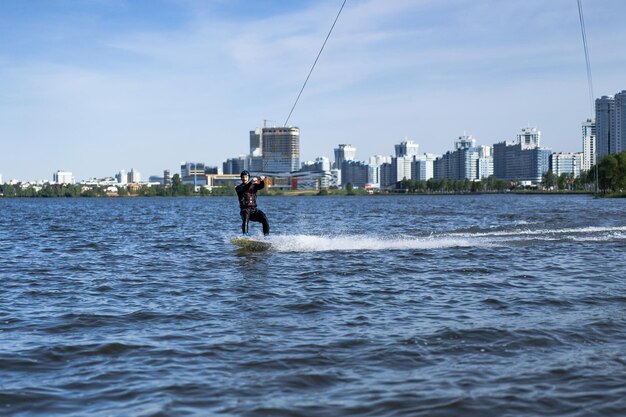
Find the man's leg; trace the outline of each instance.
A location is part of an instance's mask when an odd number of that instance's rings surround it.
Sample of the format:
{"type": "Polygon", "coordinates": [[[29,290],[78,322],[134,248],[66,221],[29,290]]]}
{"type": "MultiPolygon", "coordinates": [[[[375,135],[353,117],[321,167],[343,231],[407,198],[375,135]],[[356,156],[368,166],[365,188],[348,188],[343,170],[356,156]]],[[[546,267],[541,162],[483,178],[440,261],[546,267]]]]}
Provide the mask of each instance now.
{"type": "Polygon", "coordinates": [[[263,229],[263,233],[266,237],[270,232],[270,228],[268,220],[265,214],[260,210],[256,209],[250,216],[250,220],[262,223],[263,229]]]}
{"type": "Polygon", "coordinates": [[[244,209],[240,211],[240,215],[242,219],[242,234],[244,234],[248,233],[248,225],[250,218],[250,212],[248,209],[244,209]]]}

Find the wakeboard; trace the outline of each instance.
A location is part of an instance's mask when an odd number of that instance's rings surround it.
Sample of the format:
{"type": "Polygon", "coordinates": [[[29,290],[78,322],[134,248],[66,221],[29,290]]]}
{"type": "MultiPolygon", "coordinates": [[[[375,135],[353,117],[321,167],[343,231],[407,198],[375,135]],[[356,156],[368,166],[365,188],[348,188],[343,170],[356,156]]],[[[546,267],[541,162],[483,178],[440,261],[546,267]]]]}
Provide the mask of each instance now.
{"type": "Polygon", "coordinates": [[[234,238],[230,241],[232,245],[238,246],[240,250],[250,252],[261,252],[269,250],[271,247],[271,243],[266,241],[257,240],[252,238],[244,237],[237,237],[239,238],[234,238]]]}

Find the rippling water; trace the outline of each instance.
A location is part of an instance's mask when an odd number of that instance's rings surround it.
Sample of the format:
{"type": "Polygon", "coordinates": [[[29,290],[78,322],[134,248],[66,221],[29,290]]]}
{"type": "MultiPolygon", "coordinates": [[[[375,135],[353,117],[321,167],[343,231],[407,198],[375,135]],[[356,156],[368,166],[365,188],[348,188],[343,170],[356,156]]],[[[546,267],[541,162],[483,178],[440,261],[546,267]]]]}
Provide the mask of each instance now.
{"type": "MultiPolygon", "coordinates": [[[[240,230],[237,203],[234,198],[0,199],[0,416],[180,416],[184,415],[359,416],[624,416],[626,405],[626,200],[598,200],[585,196],[497,196],[261,197],[259,202],[271,221],[273,250],[265,253],[239,253],[228,242],[240,230]]],[[[260,224],[252,224],[253,233],[260,234],[260,224]]]]}

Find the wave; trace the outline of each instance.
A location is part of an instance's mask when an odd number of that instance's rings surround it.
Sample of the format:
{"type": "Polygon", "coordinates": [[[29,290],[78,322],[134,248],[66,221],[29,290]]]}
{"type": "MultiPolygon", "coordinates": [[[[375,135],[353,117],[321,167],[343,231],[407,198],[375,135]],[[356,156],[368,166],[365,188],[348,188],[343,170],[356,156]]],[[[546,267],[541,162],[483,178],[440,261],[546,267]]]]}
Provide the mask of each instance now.
{"type": "Polygon", "coordinates": [[[443,248],[476,246],[476,242],[466,238],[438,237],[434,236],[422,237],[411,237],[405,236],[397,237],[379,237],[359,235],[353,236],[348,235],[330,236],[298,235],[280,235],[268,238],[272,245],[272,250],[283,252],[312,252],[335,251],[351,251],[410,250],[439,249],[443,248]]]}
{"type": "Polygon", "coordinates": [[[348,235],[308,235],[304,234],[290,235],[274,235],[263,239],[272,244],[272,251],[281,252],[312,252],[345,251],[418,250],[430,250],[451,248],[484,247],[500,246],[511,242],[558,241],[581,242],[595,242],[618,241],[626,240],[626,226],[615,226],[613,227],[591,227],[548,229],[521,229],[490,231],[470,230],[466,231],[418,236],[401,235],[391,236],[348,235]]]}

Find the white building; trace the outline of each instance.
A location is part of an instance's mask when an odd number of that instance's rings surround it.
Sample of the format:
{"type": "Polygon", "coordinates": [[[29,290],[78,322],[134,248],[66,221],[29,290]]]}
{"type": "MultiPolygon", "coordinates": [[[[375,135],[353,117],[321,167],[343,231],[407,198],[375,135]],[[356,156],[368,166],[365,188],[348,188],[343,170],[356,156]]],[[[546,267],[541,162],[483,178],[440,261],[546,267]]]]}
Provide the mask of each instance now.
{"type": "Polygon", "coordinates": [[[338,144],[338,148],[334,149],[335,161],[334,168],[341,169],[342,165],[344,161],[353,161],[356,156],[356,148],[349,144],[338,144]]]}
{"type": "Polygon", "coordinates": [[[368,161],[369,168],[368,181],[371,185],[377,188],[380,188],[380,183],[381,179],[380,168],[383,163],[391,164],[392,160],[391,156],[376,155],[370,157],[368,161]]]}
{"type": "Polygon", "coordinates": [[[417,156],[419,152],[419,145],[410,140],[406,140],[395,146],[396,157],[417,156]]]}
{"type": "Polygon", "coordinates": [[[596,163],[596,127],[595,123],[592,119],[588,119],[582,123],[582,136],[583,158],[582,163],[581,170],[585,171],[589,171],[596,163]]]}
{"type": "Polygon", "coordinates": [[[583,157],[583,153],[552,153],[550,157],[550,168],[555,176],[559,177],[563,174],[567,174],[571,175],[575,178],[579,177],[580,175],[583,157]]]}
{"type": "Polygon", "coordinates": [[[477,179],[480,180],[494,175],[494,171],[493,156],[492,147],[488,146],[479,146],[479,157],[477,161],[477,179]]]}
{"type": "Polygon", "coordinates": [[[534,149],[540,147],[540,143],[541,133],[536,127],[526,127],[528,128],[523,128],[521,132],[517,134],[517,143],[521,144],[522,150],[529,149],[534,149]]]}
{"type": "Polygon", "coordinates": [[[122,185],[123,185],[127,184],[128,180],[127,174],[125,170],[123,169],[121,169],[116,177],[117,177],[117,182],[122,185]]]}
{"type": "Polygon", "coordinates": [[[392,158],[392,179],[395,173],[395,182],[401,181],[405,179],[409,180],[412,179],[412,163],[415,157],[411,156],[403,156],[401,157],[396,157],[392,158]]]}
{"type": "Polygon", "coordinates": [[[428,153],[423,153],[425,154],[416,156],[412,164],[412,178],[418,180],[422,181],[426,181],[434,177],[434,161],[440,156],[428,153]]]}
{"type": "Polygon", "coordinates": [[[71,172],[63,171],[58,170],[57,172],[53,174],[53,182],[56,184],[74,184],[75,182],[74,176],[73,176],[71,172]]]}
{"type": "Polygon", "coordinates": [[[2,175],[1,173],[0,175],[0,185],[2,185],[3,184],[2,175]]]}
{"type": "Polygon", "coordinates": [[[128,178],[130,183],[140,183],[141,181],[141,176],[140,172],[136,171],[132,168],[131,167],[131,171],[129,173],[128,178]]]}

